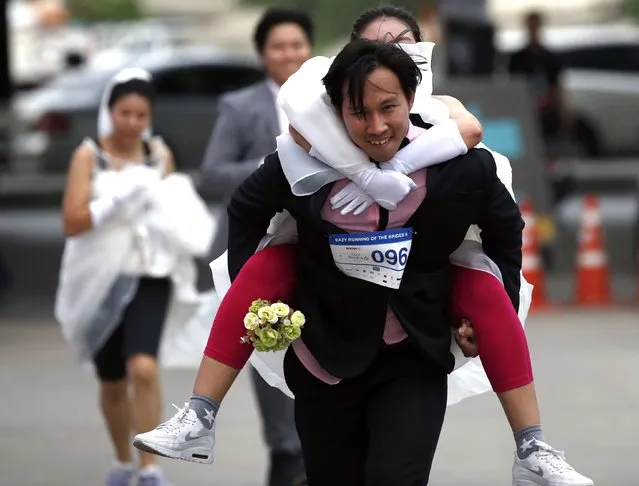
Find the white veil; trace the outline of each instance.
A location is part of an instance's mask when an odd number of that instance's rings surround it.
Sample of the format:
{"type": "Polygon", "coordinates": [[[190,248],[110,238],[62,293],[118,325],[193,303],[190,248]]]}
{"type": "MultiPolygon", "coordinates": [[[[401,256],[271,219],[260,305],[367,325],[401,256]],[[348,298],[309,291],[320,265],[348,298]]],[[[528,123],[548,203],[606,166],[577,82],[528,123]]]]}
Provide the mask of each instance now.
{"type": "MultiPolygon", "coordinates": [[[[146,70],[139,68],[132,67],[120,70],[110,81],[103,93],[98,113],[98,125],[97,129],[98,137],[101,138],[110,135],[113,131],[113,123],[108,104],[113,88],[117,85],[136,79],[142,80],[147,82],[151,82],[152,78],[151,74],[146,70]]],[[[151,127],[148,127],[143,134],[143,140],[149,140],[153,137],[151,127]]]]}

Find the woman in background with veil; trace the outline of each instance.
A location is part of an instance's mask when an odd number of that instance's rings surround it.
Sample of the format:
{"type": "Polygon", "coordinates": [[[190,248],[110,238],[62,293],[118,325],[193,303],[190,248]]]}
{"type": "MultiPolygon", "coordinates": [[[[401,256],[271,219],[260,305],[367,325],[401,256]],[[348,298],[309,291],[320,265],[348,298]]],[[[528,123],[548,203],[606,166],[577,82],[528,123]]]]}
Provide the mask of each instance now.
{"type": "Polygon", "coordinates": [[[92,362],[99,381],[101,409],[115,450],[115,459],[106,479],[106,486],[128,486],[135,476],[138,486],[170,486],[152,454],[140,454],[137,474],[130,441],[131,425],[139,432],[150,430],[160,422],[161,402],[158,374],[157,355],[171,301],[198,303],[195,287],[194,255],[205,255],[212,237],[213,221],[188,179],[174,172],[173,154],[160,138],[151,134],[154,95],[150,74],[142,69],[128,68],[117,73],[105,90],[99,111],[97,140],[84,139],[72,156],[63,203],[63,224],[67,236],[56,299],[55,313],[67,341],[80,363],[92,362]],[[177,214],[186,208],[187,215],[177,214]]]}

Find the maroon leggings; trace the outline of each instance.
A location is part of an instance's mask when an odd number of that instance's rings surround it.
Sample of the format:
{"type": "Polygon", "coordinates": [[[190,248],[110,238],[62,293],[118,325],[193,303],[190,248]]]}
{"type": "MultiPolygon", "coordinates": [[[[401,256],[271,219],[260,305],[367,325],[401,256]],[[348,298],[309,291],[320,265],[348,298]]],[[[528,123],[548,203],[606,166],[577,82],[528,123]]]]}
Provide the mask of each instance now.
{"type": "MultiPolygon", "coordinates": [[[[479,355],[493,390],[498,393],[514,389],[531,383],[534,378],[525,334],[517,314],[500,281],[492,274],[482,271],[455,266],[451,301],[451,315],[457,323],[462,317],[468,319],[474,328],[479,355]]],[[[208,357],[239,370],[247,363],[253,349],[250,344],[241,344],[240,339],[245,333],[243,319],[252,301],[259,298],[272,301],[290,302],[295,281],[295,249],[293,245],[277,245],[263,249],[251,257],[243,267],[222,301],[215,318],[204,354],[208,357]]]]}

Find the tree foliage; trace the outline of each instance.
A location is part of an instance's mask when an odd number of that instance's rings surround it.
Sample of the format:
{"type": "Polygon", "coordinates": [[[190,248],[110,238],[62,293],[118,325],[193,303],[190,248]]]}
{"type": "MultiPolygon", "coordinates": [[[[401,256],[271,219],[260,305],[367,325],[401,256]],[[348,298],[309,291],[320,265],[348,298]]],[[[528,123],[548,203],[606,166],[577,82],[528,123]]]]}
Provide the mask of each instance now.
{"type": "Polygon", "coordinates": [[[639,0],[623,0],[621,4],[621,9],[622,13],[635,19],[635,20],[639,20],[639,0]]]}
{"type": "Polygon", "coordinates": [[[419,6],[427,2],[429,0],[408,0],[383,2],[372,0],[258,0],[243,0],[247,3],[255,5],[273,6],[275,3],[277,6],[298,8],[307,12],[313,17],[316,26],[317,38],[317,45],[322,46],[341,37],[349,35],[352,24],[362,11],[385,3],[394,4],[405,8],[415,15],[419,6]]]}
{"type": "Polygon", "coordinates": [[[91,21],[112,21],[133,20],[138,19],[143,15],[138,0],[67,0],[66,4],[70,12],[71,17],[78,20],[91,21]]]}

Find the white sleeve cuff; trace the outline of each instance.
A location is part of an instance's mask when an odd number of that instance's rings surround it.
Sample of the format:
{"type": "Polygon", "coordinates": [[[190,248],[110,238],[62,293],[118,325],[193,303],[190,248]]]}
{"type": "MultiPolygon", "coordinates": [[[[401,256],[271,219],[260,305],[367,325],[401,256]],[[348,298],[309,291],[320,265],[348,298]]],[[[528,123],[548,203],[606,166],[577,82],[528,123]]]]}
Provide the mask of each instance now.
{"type": "Polygon", "coordinates": [[[322,161],[323,162],[321,155],[317,152],[313,146],[310,147],[309,154],[310,156],[322,161]]]}
{"type": "Polygon", "coordinates": [[[116,207],[112,198],[103,198],[105,197],[91,201],[89,204],[89,211],[91,215],[92,226],[95,228],[102,226],[106,221],[112,217],[116,210],[116,207]]]}

